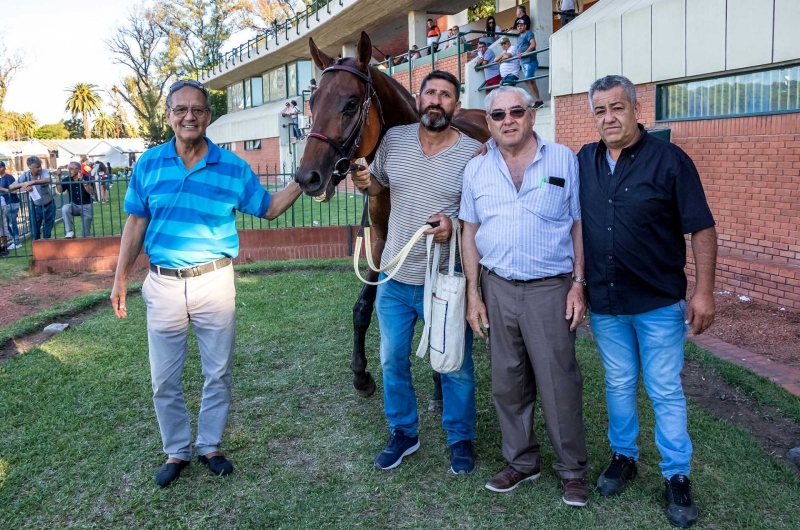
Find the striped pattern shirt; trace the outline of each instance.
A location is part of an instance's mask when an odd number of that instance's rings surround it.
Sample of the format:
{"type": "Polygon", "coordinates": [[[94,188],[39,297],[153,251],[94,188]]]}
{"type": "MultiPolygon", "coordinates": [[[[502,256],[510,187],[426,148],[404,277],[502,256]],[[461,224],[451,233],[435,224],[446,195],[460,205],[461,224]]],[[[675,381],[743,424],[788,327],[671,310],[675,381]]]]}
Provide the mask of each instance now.
{"type": "Polygon", "coordinates": [[[169,268],[188,267],[226,257],[235,258],[239,253],[239,243],[235,215],[236,209],[263,218],[270,201],[270,195],[260,184],[258,178],[244,161],[231,152],[221,149],[207,138],[208,150],[206,156],[192,170],[187,170],[175,149],[175,139],[146,151],[137,162],[125,197],[124,208],[127,213],[151,219],[143,243],[152,264],[169,268]]]}
{"type": "MultiPolygon", "coordinates": [[[[452,218],[458,216],[464,168],[481,143],[462,134],[454,145],[430,157],[424,154],[418,136],[419,124],[394,127],[387,132],[370,167],[370,171],[379,182],[390,190],[391,206],[387,239],[381,261],[382,268],[396,256],[431,215],[440,213],[452,218]]],[[[425,277],[426,255],[424,238],[415,245],[401,269],[394,278],[400,282],[412,285],[423,285],[425,277]]],[[[449,254],[449,247],[443,244],[441,264],[446,266],[449,254]]]]}
{"type": "Polygon", "coordinates": [[[578,163],[575,154],[565,146],[543,140],[538,137],[538,149],[532,164],[526,169],[520,191],[516,189],[504,159],[495,142],[490,140],[487,154],[474,159],[466,166],[459,218],[466,222],[481,224],[475,238],[483,266],[506,279],[527,280],[573,272],[574,249],[570,232],[574,220],[581,220],[578,163]],[[564,178],[564,187],[549,183],[550,177],[564,178]]]}

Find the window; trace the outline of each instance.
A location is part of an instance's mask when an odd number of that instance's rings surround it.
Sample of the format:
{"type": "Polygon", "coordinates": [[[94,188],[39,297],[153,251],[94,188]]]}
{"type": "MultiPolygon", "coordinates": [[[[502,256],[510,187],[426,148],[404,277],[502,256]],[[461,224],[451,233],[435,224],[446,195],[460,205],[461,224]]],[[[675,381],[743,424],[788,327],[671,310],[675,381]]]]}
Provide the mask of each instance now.
{"type": "Polygon", "coordinates": [[[245,151],[254,150],[260,150],[261,148],[261,141],[260,139],[258,140],[253,140],[245,141],[244,143],[244,147],[245,151]]]}
{"type": "Polygon", "coordinates": [[[229,150],[230,152],[231,148],[231,144],[229,143],[221,143],[217,145],[222,149],[229,150]]]}
{"type": "Polygon", "coordinates": [[[249,79],[244,81],[244,104],[245,108],[252,107],[251,88],[251,84],[249,79]]]}
{"type": "Polygon", "coordinates": [[[286,82],[286,68],[285,65],[269,71],[269,85],[270,101],[274,101],[281,100],[287,97],[286,82]]]}
{"type": "Polygon", "coordinates": [[[312,75],[311,61],[297,61],[297,79],[298,91],[301,92],[307,89],[310,84],[310,82],[312,75]]]}
{"type": "Polygon", "coordinates": [[[298,63],[294,62],[287,65],[287,78],[288,96],[290,97],[298,95],[297,76],[297,64],[298,63]]]}
{"type": "Polygon", "coordinates": [[[659,86],[657,92],[657,120],[662,121],[712,118],[781,113],[786,112],[800,112],[800,64],[787,67],[715,78],[659,86]]]}
{"type": "Polygon", "coordinates": [[[252,86],[252,105],[253,107],[262,105],[264,101],[263,95],[262,78],[260,77],[256,77],[249,80],[252,86]]]}
{"type": "Polygon", "coordinates": [[[244,109],[244,90],[242,81],[229,86],[227,90],[228,102],[228,112],[232,112],[244,109]]]}

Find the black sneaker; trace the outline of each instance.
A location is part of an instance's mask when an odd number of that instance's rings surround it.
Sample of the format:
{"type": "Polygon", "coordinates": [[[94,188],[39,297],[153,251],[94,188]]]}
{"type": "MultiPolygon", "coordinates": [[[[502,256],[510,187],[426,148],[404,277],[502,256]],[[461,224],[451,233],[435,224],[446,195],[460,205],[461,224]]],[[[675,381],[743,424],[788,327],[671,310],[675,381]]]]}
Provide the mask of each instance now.
{"type": "Polygon", "coordinates": [[[155,476],[155,482],[163,488],[166,488],[180,476],[181,472],[191,462],[181,460],[176,463],[166,463],[159,468],[155,476]]]}
{"type": "Polygon", "coordinates": [[[374,462],[375,467],[384,470],[390,470],[400,465],[404,457],[414,453],[419,449],[420,445],[418,437],[409,437],[399,431],[392,434],[386,447],[376,458],[374,462]]]}
{"type": "Polygon", "coordinates": [[[540,109],[544,107],[544,102],[540,100],[535,102],[532,108],[535,110],[536,110],[540,109]]]}
{"type": "Polygon", "coordinates": [[[698,509],[691,496],[691,484],[689,478],[684,475],[673,475],[669,480],[665,480],[665,498],[668,504],[666,512],[666,517],[672,525],[683,528],[691,527],[698,520],[698,509]]]}
{"type": "Polygon", "coordinates": [[[475,468],[475,460],[473,446],[471,439],[457,442],[450,446],[451,453],[450,460],[452,473],[457,475],[468,474],[472,473],[475,468]]]}
{"type": "Polygon", "coordinates": [[[635,478],[637,474],[637,465],[635,459],[615,452],[608,466],[598,478],[597,485],[598,492],[604,496],[613,496],[620,495],[624,490],[627,483],[635,478]]]}

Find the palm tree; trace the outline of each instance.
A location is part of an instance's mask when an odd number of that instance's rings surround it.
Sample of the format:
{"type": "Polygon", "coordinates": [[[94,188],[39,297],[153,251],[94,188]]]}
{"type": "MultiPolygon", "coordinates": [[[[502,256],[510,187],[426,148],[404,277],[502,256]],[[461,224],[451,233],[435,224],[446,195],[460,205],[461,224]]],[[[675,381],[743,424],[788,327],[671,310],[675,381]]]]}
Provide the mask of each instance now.
{"type": "Polygon", "coordinates": [[[114,137],[117,136],[118,129],[116,120],[113,116],[101,111],[98,114],[92,126],[92,132],[97,136],[102,135],[104,140],[110,136],[114,137]]]}
{"type": "Polygon", "coordinates": [[[38,127],[38,123],[34,116],[33,116],[31,112],[27,112],[22,114],[16,124],[19,133],[21,137],[33,138],[34,133],[38,127]]]}
{"type": "Polygon", "coordinates": [[[86,83],[78,83],[66,90],[70,95],[66,104],[66,110],[70,112],[75,116],[79,114],[83,116],[84,130],[84,134],[85,138],[91,138],[88,118],[89,114],[94,114],[101,108],[102,100],[97,91],[97,85],[86,83]]]}

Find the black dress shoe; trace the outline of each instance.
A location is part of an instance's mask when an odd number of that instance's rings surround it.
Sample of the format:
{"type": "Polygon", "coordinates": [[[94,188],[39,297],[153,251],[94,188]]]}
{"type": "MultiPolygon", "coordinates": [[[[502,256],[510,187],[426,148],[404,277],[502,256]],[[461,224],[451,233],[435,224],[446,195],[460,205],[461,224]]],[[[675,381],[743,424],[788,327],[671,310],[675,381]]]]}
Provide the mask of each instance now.
{"type": "Polygon", "coordinates": [[[178,478],[183,468],[189,465],[190,462],[181,460],[179,463],[166,463],[159,468],[155,476],[156,483],[163,488],[165,488],[178,478]]]}
{"type": "Polygon", "coordinates": [[[223,456],[219,455],[210,458],[200,455],[197,459],[199,463],[207,465],[210,471],[216,475],[221,476],[226,476],[233,473],[233,464],[223,456]]]}

